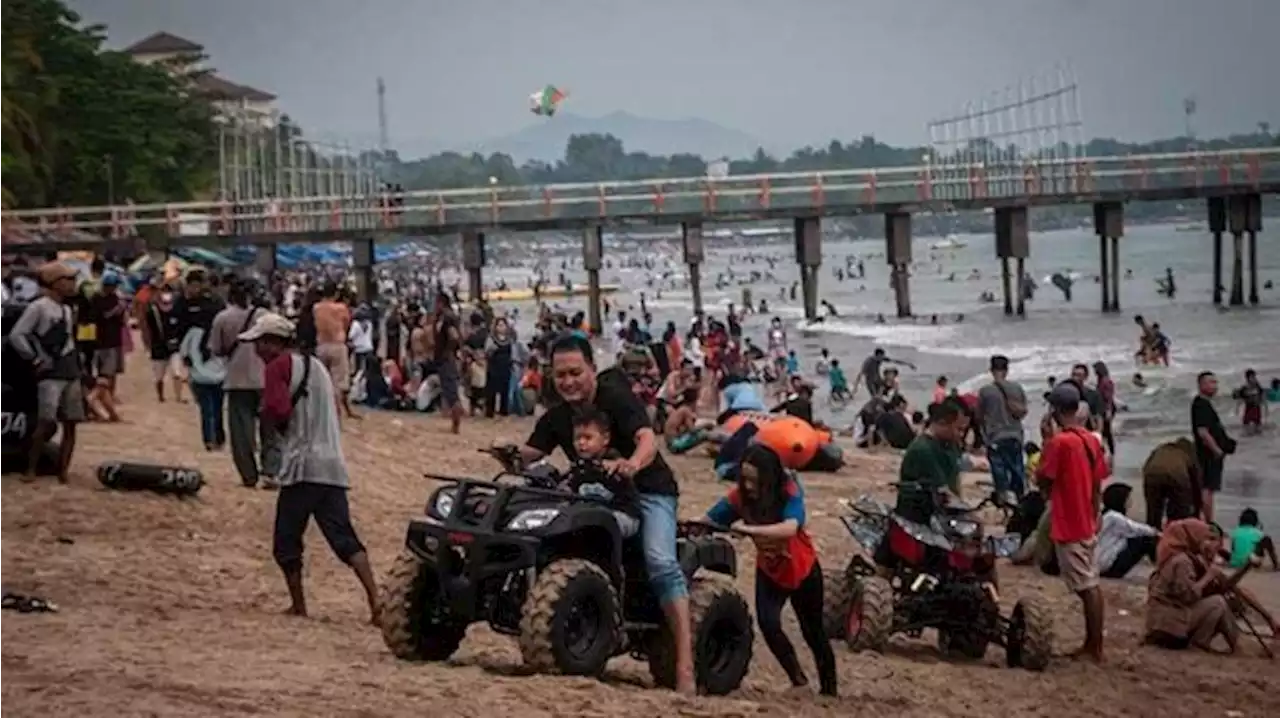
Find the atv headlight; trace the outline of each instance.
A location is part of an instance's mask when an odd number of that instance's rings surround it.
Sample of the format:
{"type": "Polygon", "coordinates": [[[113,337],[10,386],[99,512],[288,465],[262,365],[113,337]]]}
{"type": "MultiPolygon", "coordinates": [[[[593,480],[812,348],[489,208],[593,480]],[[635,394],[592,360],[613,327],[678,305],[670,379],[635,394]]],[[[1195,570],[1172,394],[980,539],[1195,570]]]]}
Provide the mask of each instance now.
{"type": "Polygon", "coordinates": [[[965,539],[972,538],[979,533],[981,527],[979,523],[974,521],[962,519],[952,519],[947,522],[949,531],[955,536],[965,539]]]}
{"type": "Polygon", "coordinates": [[[529,531],[539,529],[549,524],[559,516],[561,510],[554,508],[541,508],[521,511],[509,522],[506,529],[516,531],[529,531]]]}
{"type": "Polygon", "coordinates": [[[443,518],[448,518],[452,511],[455,501],[455,491],[451,488],[444,488],[437,493],[432,507],[433,512],[443,518]]]}

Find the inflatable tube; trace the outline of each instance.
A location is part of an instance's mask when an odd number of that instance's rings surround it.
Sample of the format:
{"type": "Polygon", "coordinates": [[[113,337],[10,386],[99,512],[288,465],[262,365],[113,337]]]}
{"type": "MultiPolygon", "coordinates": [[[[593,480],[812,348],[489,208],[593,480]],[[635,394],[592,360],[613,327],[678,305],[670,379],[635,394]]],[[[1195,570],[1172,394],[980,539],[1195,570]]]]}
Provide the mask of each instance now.
{"type": "Polygon", "coordinates": [[[204,484],[201,472],[195,469],[144,464],[116,462],[109,462],[99,466],[97,472],[99,480],[106,488],[129,491],[149,490],[156,493],[187,496],[196,494],[204,484]]]}
{"type": "Polygon", "coordinates": [[[810,464],[822,446],[830,444],[831,436],[829,432],[819,430],[803,420],[789,415],[760,412],[742,412],[727,418],[720,428],[732,434],[749,422],[757,427],[758,431],[754,438],[756,442],[767,446],[777,453],[786,467],[795,470],[801,470],[810,464]]]}
{"type": "Polygon", "coordinates": [[[706,441],[708,432],[704,430],[694,430],[671,438],[667,443],[668,449],[674,454],[681,454],[691,450],[706,441]]]}
{"type": "Polygon", "coordinates": [[[832,442],[821,445],[811,461],[803,467],[803,471],[836,472],[843,464],[843,448],[839,445],[832,442]]]}

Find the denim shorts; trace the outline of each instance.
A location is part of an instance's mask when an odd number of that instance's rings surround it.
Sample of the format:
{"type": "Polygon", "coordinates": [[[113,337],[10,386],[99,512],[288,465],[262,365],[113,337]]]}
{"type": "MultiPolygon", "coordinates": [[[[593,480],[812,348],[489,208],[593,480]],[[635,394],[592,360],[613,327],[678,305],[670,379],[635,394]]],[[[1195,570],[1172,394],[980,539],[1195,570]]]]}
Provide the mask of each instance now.
{"type": "Polygon", "coordinates": [[[651,586],[661,605],[665,605],[687,596],[688,591],[684,576],[677,557],[677,496],[640,493],[639,506],[641,513],[641,535],[646,566],[651,586]]]}

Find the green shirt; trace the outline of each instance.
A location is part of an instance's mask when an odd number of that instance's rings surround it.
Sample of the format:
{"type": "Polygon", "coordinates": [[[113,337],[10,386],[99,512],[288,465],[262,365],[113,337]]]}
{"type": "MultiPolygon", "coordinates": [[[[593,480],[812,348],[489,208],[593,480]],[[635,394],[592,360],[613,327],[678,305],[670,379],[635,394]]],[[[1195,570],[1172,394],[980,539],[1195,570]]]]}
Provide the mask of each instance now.
{"type": "Polygon", "coordinates": [[[1239,568],[1245,566],[1255,551],[1257,545],[1264,536],[1263,530],[1255,526],[1239,526],[1231,533],[1231,548],[1230,567],[1239,568]]]}
{"type": "Polygon", "coordinates": [[[895,513],[909,520],[925,524],[933,512],[934,501],[933,496],[939,489],[944,488],[959,494],[959,468],[960,450],[951,443],[940,441],[926,434],[915,438],[905,450],[899,474],[900,485],[895,513]]]}

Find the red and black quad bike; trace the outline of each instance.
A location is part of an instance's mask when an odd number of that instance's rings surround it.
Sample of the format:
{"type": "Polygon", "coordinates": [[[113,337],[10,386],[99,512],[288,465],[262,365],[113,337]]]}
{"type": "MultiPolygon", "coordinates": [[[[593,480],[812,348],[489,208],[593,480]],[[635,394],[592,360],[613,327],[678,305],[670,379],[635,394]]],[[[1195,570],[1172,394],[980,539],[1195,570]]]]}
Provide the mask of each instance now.
{"type": "Polygon", "coordinates": [[[864,496],[846,505],[850,512],[841,520],[866,553],[855,557],[843,573],[836,573],[828,583],[824,616],[831,636],[845,639],[851,650],[883,650],[894,633],[918,638],[928,627],[937,630],[939,647],[945,655],[974,659],[982,658],[991,642],[1005,648],[1008,666],[1038,671],[1048,666],[1053,640],[1053,616],[1045,603],[1032,596],[1019,599],[1008,617],[1000,612],[995,560],[1012,555],[1021,540],[1016,534],[988,538],[976,513],[995,500],[989,498],[974,506],[934,499],[935,509],[927,526],[896,515],[889,506],[864,496]],[[876,563],[865,558],[875,555],[876,563]]]}
{"type": "MultiPolygon", "coordinates": [[[[626,653],[647,662],[656,685],[674,689],[676,680],[674,643],[660,606],[649,585],[640,538],[622,539],[613,511],[599,498],[571,493],[560,487],[565,476],[544,461],[528,467],[520,465],[518,448],[504,447],[486,451],[505,467],[491,481],[427,475],[447,483],[432,493],[422,514],[411,521],[404,550],[383,582],[381,626],[385,643],[399,659],[443,662],[455,653],[471,623],[486,622],[497,632],[516,637],[524,663],[535,671],[599,677],[609,659],[626,653]]],[[[697,524],[679,524],[676,553],[688,583],[694,645],[695,675],[700,692],[719,696],[735,690],[749,671],[755,630],[749,606],[732,581],[737,572],[736,550],[718,528],[697,524]]],[[[604,471],[598,464],[578,463],[570,471],[604,471]]]]}

